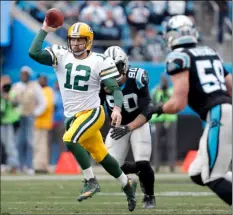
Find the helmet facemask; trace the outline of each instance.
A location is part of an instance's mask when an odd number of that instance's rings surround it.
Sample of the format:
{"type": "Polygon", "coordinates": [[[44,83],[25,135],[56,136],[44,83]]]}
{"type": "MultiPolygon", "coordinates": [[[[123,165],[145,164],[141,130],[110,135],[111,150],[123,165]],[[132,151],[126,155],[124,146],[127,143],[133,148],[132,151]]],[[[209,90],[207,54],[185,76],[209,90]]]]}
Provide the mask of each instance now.
{"type": "Polygon", "coordinates": [[[119,71],[120,75],[117,77],[116,78],[117,82],[120,82],[125,74],[126,74],[127,70],[126,72],[126,66],[124,62],[120,60],[119,62],[115,63],[118,71],[119,71]]]}
{"type": "Polygon", "coordinates": [[[86,50],[87,52],[87,48],[90,43],[90,41],[88,37],[83,37],[79,36],[81,37],[73,36],[75,37],[69,36],[67,38],[68,50],[74,54],[75,56],[79,56],[82,55],[86,50]],[[83,38],[87,41],[85,43],[81,43],[73,46],[80,46],[84,45],[84,49],[79,51],[75,51],[72,49],[71,40],[72,38],[76,39],[83,38]]]}
{"type": "MultiPolygon", "coordinates": [[[[91,27],[85,23],[81,22],[74,23],[68,30],[67,45],[68,43],[68,50],[74,54],[74,55],[78,56],[82,54],[86,51],[90,52],[92,45],[92,43],[94,35],[93,31],[91,27]],[[85,46],[81,46],[82,44],[77,41],[76,42],[78,46],[79,44],[81,49],[75,48],[77,50],[75,50],[71,47],[77,45],[73,43],[71,41],[74,37],[74,39],[85,38],[85,46]],[[72,43],[72,45],[70,44],[72,43]]],[[[84,42],[83,44],[84,45],[84,42]]]]}
{"type": "Polygon", "coordinates": [[[114,61],[118,71],[121,74],[115,79],[119,82],[121,82],[126,73],[128,69],[128,57],[127,55],[121,47],[117,46],[110,46],[104,53],[105,55],[111,57],[114,61]]]}

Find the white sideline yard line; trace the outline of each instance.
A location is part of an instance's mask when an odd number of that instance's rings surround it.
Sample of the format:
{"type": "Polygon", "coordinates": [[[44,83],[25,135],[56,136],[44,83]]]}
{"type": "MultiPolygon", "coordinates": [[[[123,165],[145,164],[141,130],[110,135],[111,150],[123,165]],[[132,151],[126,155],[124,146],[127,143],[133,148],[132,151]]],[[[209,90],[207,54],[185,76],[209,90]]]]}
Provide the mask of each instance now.
{"type": "MultiPolygon", "coordinates": [[[[172,192],[155,192],[155,196],[173,197],[188,196],[198,196],[196,197],[205,196],[214,196],[214,193],[210,192],[181,192],[176,191],[172,192]]],[[[4,194],[14,194],[12,193],[19,194],[29,194],[27,193],[34,194],[38,194],[38,192],[33,192],[27,191],[29,192],[23,191],[3,191],[1,192],[2,196],[2,202],[4,199],[4,194]]],[[[122,192],[101,192],[96,194],[96,195],[101,196],[124,196],[126,195],[122,192]]],[[[45,196],[45,198],[58,199],[66,199],[71,197],[69,196],[45,196]]],[[[144,194],[142,193],[136,193],[136,196],[144,196],[144,194]]]]}
{"type": "MultiPolygon", "coordinates": [[[[39,175],[29,176],[25,175],[21,176],[2,176],[1,174],[1,181],[29,181],[34,180],[39,181],[37,180],[44,181],[54,181],[75,180],[83,180],[83,175],[39,175]]],[[[164,179],[187,179],[189,178],[187,174],[180,174],[174,173],[176,174],[159,174],[155,175],[155,180],[164,179]]],[[[96,174],[97,179],[100,180],[117,180],[111,176],[107,175],[100,175],[96,174]]]]}

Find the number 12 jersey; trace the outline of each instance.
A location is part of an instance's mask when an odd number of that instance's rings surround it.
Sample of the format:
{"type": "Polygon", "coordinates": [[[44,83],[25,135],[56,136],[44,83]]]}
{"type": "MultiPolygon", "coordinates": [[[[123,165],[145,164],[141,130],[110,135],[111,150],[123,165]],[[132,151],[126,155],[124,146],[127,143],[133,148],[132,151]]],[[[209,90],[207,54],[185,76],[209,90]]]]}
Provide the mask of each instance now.
{"type": "Polygon", "coordinates": [[[64,107],[64,115],[67,117],[72,117],[77,113],[82,111],[96,108],[100,105],[100,101],[99,94],[101,81],[113,77],[120,75],[115,65],[114,61],[109,57],[93,52],[91,52],[87,58],[83,59],[76,59],[72,53],[65,46],[53,45],[54,46],[46,48],[52,57],[54,66],[60,89],[64,107]]]}

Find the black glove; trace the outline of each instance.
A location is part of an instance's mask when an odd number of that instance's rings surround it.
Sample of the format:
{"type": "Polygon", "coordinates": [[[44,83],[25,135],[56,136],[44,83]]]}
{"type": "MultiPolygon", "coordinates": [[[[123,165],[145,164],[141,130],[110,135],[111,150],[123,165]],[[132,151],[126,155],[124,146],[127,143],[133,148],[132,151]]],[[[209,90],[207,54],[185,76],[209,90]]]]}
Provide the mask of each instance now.
{"type": "Polygon", "coordinates": [[[113,138],[115,140],[117,140],[124,136],[125,135],[129,132],[130,132],[129,127],[126,125],[120,125],[122,126],[114,127],[113,128],[111,132],[111,136],[110,134],[111,138],[113,138]]]}
{"type": "Polygon", "coordinates": [[[153,114],[157,114],[159,117],[163,112],[163,103],[159,103],[155,105],[151,105],[150,108],[150,112],[153,114]]]}

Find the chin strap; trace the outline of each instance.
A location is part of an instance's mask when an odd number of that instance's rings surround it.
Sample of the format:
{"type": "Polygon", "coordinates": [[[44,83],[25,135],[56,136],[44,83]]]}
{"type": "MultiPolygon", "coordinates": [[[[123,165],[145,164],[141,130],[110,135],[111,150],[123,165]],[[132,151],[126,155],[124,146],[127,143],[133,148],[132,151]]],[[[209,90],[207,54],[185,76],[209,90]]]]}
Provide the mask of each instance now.
{"type": "Polygon", "coordinates": [[[79,56],[85,52],[86,50],[86,49],[80,52],[74,52],[72,53],[76,56],[79,56]]]}

